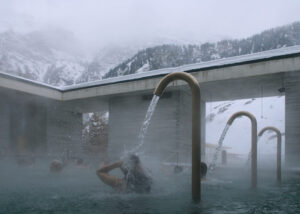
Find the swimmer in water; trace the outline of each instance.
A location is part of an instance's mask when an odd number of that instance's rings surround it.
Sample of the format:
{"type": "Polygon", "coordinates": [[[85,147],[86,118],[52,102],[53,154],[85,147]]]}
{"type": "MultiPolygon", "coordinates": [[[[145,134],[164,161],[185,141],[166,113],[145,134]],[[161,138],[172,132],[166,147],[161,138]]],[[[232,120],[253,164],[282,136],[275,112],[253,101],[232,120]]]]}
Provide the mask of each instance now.
{"type": "Polygon", "coordinates": [[[63,163],[60,161],[56,159],[52,161],[50,165],[50,171],[53,172],[57,173],[62,171],[63,167],[63,163]]]}
{"type": "Polygon", "coordinates": [[[152,179],[145,171],[142,167],[140,161],[139,157],[135,155],[130,155],[128,159],[124,161],[117,162],[101,167],[97,170],[97,174],[102,181],[106,184],[117,190],[119,192],[127,192],[144,193],[148,193],[151,191],[152,179]],[[112,169],[120,168],[124,175],[124,178],[119,178],[108,174],[112,169]]]}

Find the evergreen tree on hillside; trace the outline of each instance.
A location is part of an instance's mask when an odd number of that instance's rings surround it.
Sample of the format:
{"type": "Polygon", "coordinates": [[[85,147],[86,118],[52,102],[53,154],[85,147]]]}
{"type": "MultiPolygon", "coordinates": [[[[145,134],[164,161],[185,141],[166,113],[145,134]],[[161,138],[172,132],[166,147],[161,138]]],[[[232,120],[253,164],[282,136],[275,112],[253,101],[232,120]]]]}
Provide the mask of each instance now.
{"type": "Polygon", "coordinates": [[[108,119],[106,113],[107,112],[92,112],[94,113],[89,113],[89,115],[88,119],[83,125],[82,135],[83,139],[84,147],[87,152],[91,154],[95,154],[102,153],[106,152],[108,140],[108,119]]]}

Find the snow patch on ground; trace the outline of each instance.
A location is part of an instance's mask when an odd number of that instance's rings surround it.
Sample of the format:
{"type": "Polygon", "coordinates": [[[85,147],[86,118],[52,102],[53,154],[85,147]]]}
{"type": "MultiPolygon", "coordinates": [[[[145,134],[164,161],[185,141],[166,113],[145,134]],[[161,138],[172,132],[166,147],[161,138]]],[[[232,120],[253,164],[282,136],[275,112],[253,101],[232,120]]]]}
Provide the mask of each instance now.
{"type": "MultiPolygon", "coordinates": [[[[247,111],[253,114],[257,118],[258,132],[266,126],[274,126],[279,129],[283,133],[285,133],[285,102],[284,96],[279,97],[272,97],[252,99],[248,99],[220,102],[206,103],[206,142],[212,144],[217,144],[220,136],[227,122],[231,115],[239,111],[247,111]]],[[[231,148],[227,152],[241,154],[248,154],[250,150],[251,140],[251,125],[250,120],[246,117],[242,117],[236,119],[230,128],[225,138],[223,145],[231,148]]],[[[272,154],[276,155],[276,139],[272,137],[274,133],[268,132],[261,137],[258,142],[258,154],[272,154]]],[[[284,137],[283,135],[282,151],[284,155],[284,137]]]]}

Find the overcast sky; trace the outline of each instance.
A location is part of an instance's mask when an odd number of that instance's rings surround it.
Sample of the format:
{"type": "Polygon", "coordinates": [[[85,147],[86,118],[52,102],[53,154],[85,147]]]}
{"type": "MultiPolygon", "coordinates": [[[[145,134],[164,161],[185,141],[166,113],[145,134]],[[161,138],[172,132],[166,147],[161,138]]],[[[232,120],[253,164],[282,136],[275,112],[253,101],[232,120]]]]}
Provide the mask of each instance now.
{"type": "Polygon", "coordinates": [[[184,42],[201,42],[218,40],[221,38],[243,38],[270,28],[290,23],[296,21],[300,21],[300,0],[294,0],[202,0],[104,0],[0,0],[0,30],[13,29],[17,31],[40,28],[59,27],[73,32],[76,36],[87,44],[100,46],[102,45],[127,43],[136,42],[149,42],[158,38],[162,38],[184,42]]]}

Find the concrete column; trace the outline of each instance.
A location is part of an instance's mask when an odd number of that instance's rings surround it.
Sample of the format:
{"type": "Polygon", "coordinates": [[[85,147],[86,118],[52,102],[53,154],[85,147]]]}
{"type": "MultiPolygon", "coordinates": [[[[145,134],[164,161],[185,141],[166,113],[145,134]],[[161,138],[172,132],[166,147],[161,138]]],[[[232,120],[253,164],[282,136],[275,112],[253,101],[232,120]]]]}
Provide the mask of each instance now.
{"type": "MultiPolygon", "coordinates": [[[[145,155],[154,157],[158,160],[163,161],[167,160],[169,162],[176,161],[175,155],[179,150],[179,161],[182,162],[190,163],[191,159],[191,98],[189,89],[181,87],[174,90],[167,90],[160,99],[158,103],[150,123],[148,131],[145,137],[143,149],[145,155]],[[174,158],[167,159],[173,154],[174,158]]],[[[138,135],[146,114],[147,109],[151,101],[152,95],[150,91],[147,96],[143,95],[127,95],[111,98],[109,102],[109,141],[108,146],[109,156],[111,160],[119,159],[124,152],[132,149],[139,143],[138,139],[138,135]]],[[[205,154],[205,102],[201,102],[201,131],[202,153],[205,154]]]]}
{"type": "Polygon", "coordinates": [[[206,160],[204,158],[206,153],[205,149],[206,151],[206,102],[203,100],[201,100],[200,106],[201,114],[200,112],[201,118],[201,131],[200,129],[201,133],[201,149],[202,161],[206,160]]]}
{"type": "Polygon", "coordinates": [[[1,96],[2,99],[0,101],[0,119],[1,117],[0,124],[0,157],[2,153],[4,156],[9,150],[10,146],[9,142],[10,144],[10,109],[14,107],[9,105],[10,101],[7,97],[1,96]]]}
{"type": "Polygon", "coordinates": [[[5,111],[9,113],[9,146],[12,152],[18,155],[26,155],[36,151],[36,154],[40,154],[45,151],[46,147],[46,107],[43,102],[43,100],[38,97],[26,95],[25,97],[23,93],[11,93],[9,99],[9,111],[5,111]]]}
{"type": "MultiPolygon", "coordinates": [[[[117,160],[123,155],[125,151],[129,151],[136,147],[139,143],[138,136],[148,108],[152,98],[152,92],[136,95],[125,95],[111,98],[109,102],[109,141],[108,146],[109,158],[112,160],[117,160]]],[[[154,157],[158,160],[170,155],[176,150],[178,144],[177,131],[178,124],[177,120],[178,112],[178,92],[172,92],[168,94],[164,94],[160,99],[150,122],[149,128],[144,140],[144,144],[142,150],[146,156],[154,157]]]]}
{"type": "Polygon", "coordinates": [[[68,149],[72,155],[77,155],[81,153],[81,146],[82,140],[81,142],[82,132],[82,116],[81,112],[78,112],[75,104],[66,102],[64,103],[56,101],[52,101],[48,104],[47,111],[47,150],[51,155],[56,156],[61,156],[68,149]]]}
{"type": "Polygon", "coordinates": [[[300,158],[300,72],[291,72],[285,74],[285,130],[286,134],[285,139],[286,139],[285,148],[286,166],[299,166],[300,158]]]}
{"type": "MultiPolygon", "coordinates": [[[[188,88],[187,87],[180,90],[180,98],[179,102],[180,108],[179,112],[180,117],[178,118],[178,122],[180,125],[178,133],[179,133],[181,142],[185,144],[185,146],[181,146],[181,148],[189,148],[183,151],[187,151],[185,155],[190,158],[191,154],[191,133],[192,135],[191,128],[191,94],[188,88]]],[[[204,100],[201,100],[200,106],[201,126],[201,130],[199,130],[201,133],[201,149],[202,161],[204,161],[206,138],[206,133],[205,135],[206,129],[205,119],[206,109],[206,104],[204,100]]]]}

